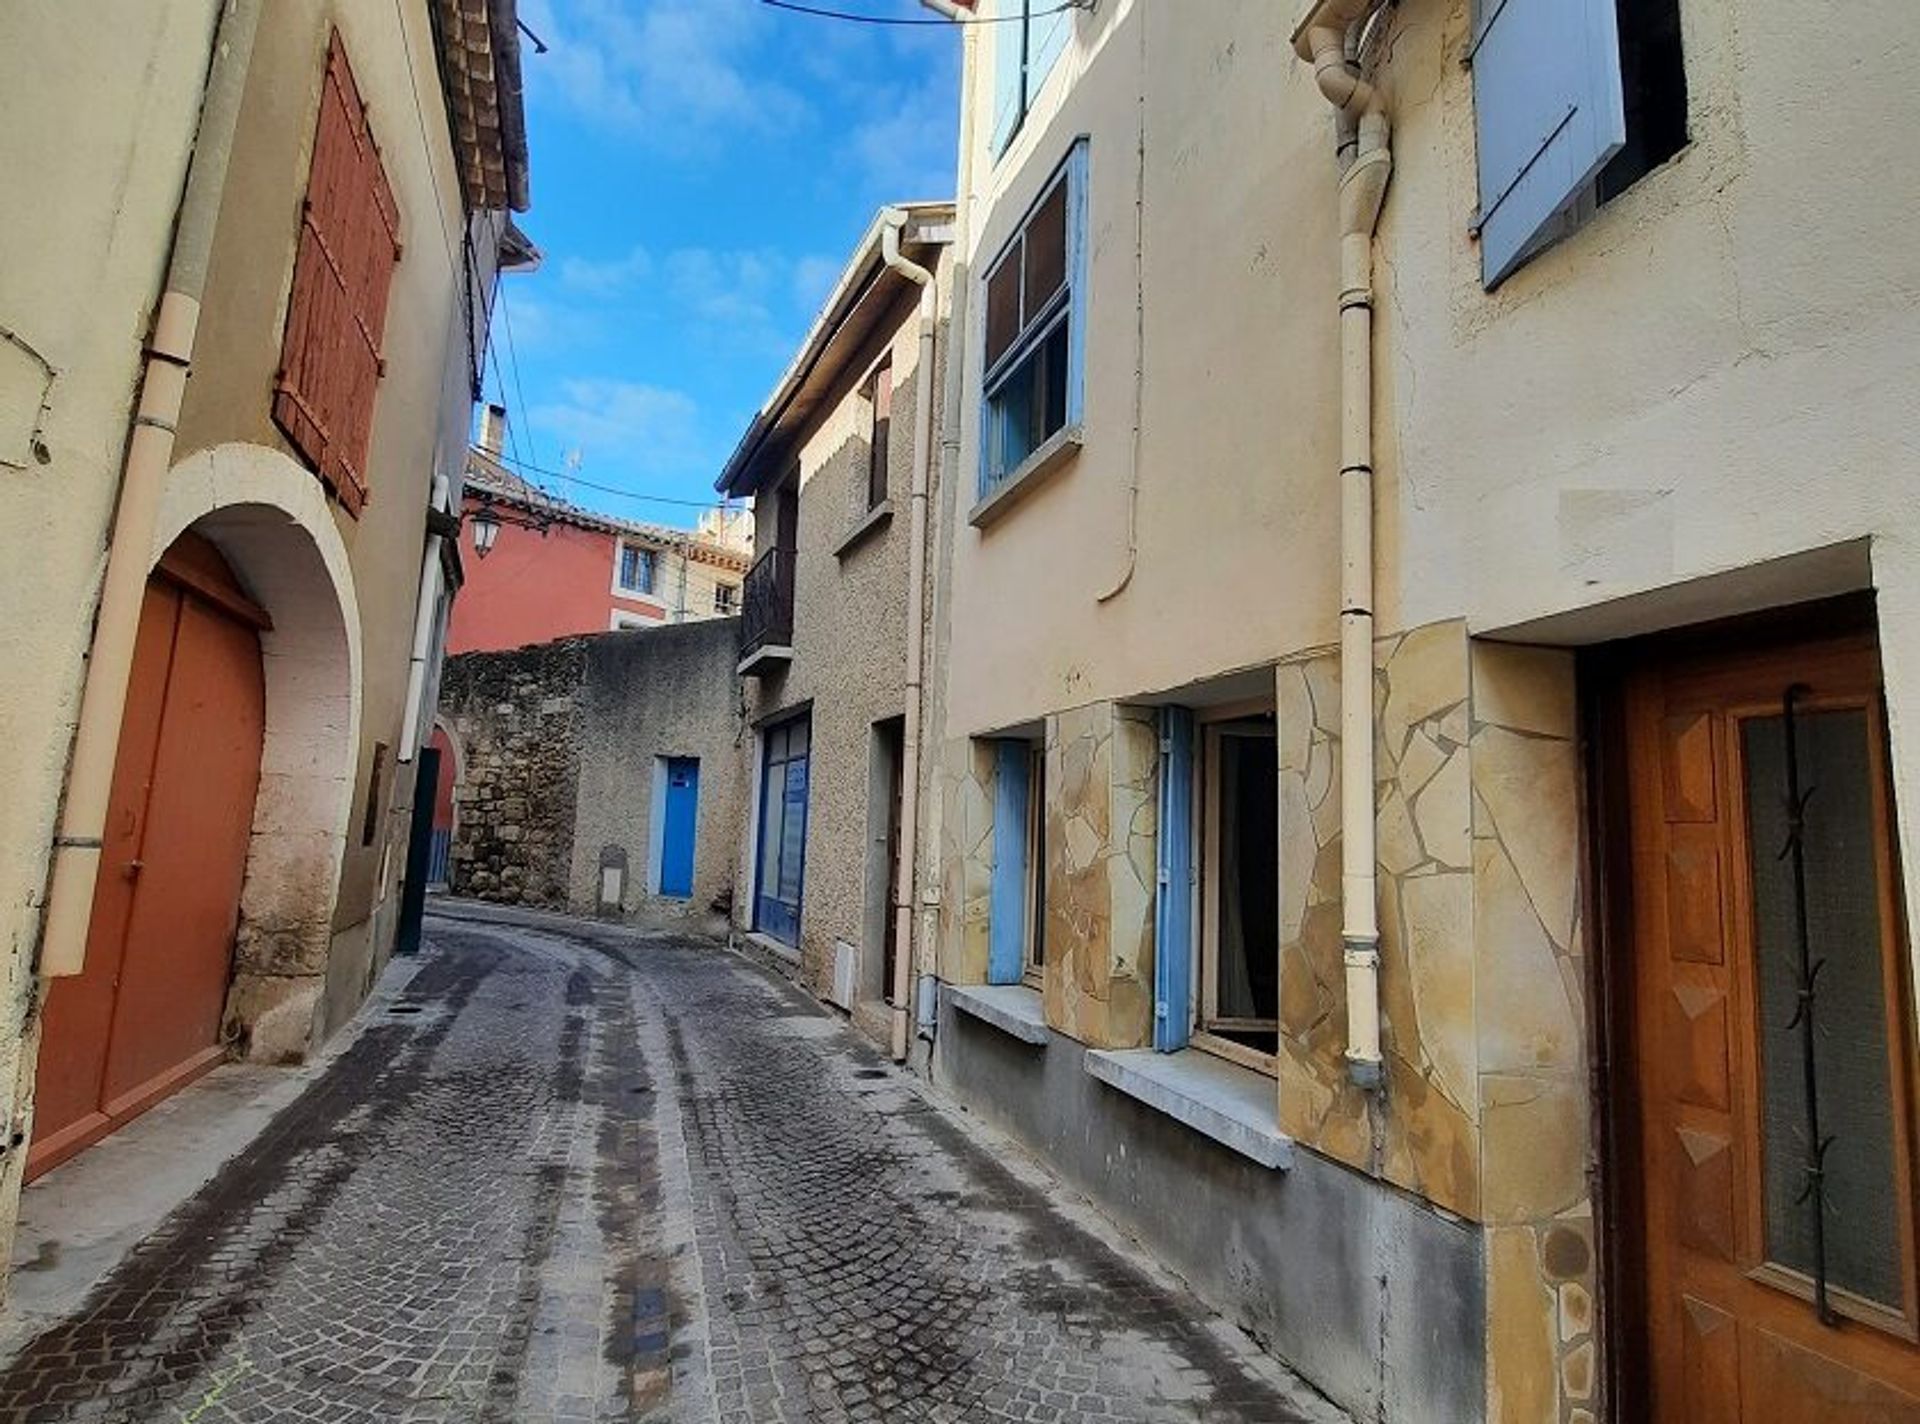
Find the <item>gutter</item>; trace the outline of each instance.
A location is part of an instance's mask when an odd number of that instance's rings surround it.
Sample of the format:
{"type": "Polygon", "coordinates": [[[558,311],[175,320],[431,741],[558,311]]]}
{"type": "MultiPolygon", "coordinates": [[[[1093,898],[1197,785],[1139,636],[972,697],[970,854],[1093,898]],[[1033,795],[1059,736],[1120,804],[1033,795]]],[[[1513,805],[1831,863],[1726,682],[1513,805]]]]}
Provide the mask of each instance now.
{"type": "Polygon", "coordinates": [[[55,840],[38,972],[45,977],[75,976],[83,971],[110,791],[146,582],[151,568],[161,492],[172,458],[212,248],[263,0],[227,0],[217,22],[201,112],[178,211],[168,270],[150,336],[109,541],[99,608],[88,658],[64,801],[55,840]]]}
{"type": "Polygon", "coordinates": [[[906,669],[895,915],[895,954],[892,972],[891,1048],[894,1061],[903,1062],[908,1058],[913,991],[913,925],[917,886],[917,837],[924,689],[926,572],[930,473],[933,461],[932,422],[938,292],[932,271],[903,257],[899,244],[909,216],[904,208],[888,208],[881,214],[882,258],[886,265],[920,287],[908,561],[906,669]]]}
{"type": "Polygon", "coordinates": [[[1363,75],[1358,61],[1363,33],[1382,0],[1320,0],[1292,36],[1297,55],[1314,66],[1316,83],[1336,111],[1340,227],[1341,463],[1341,577],[1340,596],[1342,911],[1349,1073],[1355,1084],[1371,1092],[1382,1086],[1374,775],[1375,771],[1373,497],[1373,241],[1392,168],[1390,126],[1383,94],[1363,75]]]}
{"type": "MultiPolygon", "coordinates": [[[[886,265],[882,252],[883,236],[890,214],[904,213],[908,221],[933,217],[936,228],[943,214],[950,219],[951,205],[946,203],[896,204],[882,209],[866,231],[796,354],[755,416],[714,483],[716,491],[735,497],[754,494],[756,482],[747,478],[772,431],[819,366],[831,344],[859,308],[886,265]]],[[[945,242],[944,235],[928,235],[927,242],[945,242]]]]}
{"type": "Polygon", "coordinates": [[[422,562],[403,714],[402,735],[396,761],[402,764],[411,763],[421,743],[419,732],[428,663],[439,602],[434,578],[442,566],[443,527],[450,513],[451,485],[446,474],[436,474],[429,509],[428,536],[422,562]]]}

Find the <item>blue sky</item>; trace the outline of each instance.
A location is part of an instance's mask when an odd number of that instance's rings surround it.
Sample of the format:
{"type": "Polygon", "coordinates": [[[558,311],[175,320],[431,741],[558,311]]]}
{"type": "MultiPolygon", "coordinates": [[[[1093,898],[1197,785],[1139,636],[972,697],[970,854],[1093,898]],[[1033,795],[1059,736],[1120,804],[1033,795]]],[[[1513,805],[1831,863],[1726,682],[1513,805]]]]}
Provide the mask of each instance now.
{"type": "MultiPolygon", "coordinates": [[[[524,44],[533,209],[519,220],[546,255],[541,271],[504,279],[508,321],[495,320],[494,339],[510,415],[509,455],[557,471],[577,456],[580,477],[639,493],[710,502],[719,468],[793,353],[855,243],[882,203],[952,195],[960,36],[946,27],[857,26],[777,11],[754,0],[520,0],[521,17],[550,47],[542,56],[524,44]]],[[[538,475],[555,492],[590,507],[660,522],[690,523],[698,510],[620,498],[538,475]]],[[[841,0],[841,7],[900,17],[928,16],[913,0],[841,0]]],[[[500,380],[488,369],[488,399],[500,399],[500,380]]]]}

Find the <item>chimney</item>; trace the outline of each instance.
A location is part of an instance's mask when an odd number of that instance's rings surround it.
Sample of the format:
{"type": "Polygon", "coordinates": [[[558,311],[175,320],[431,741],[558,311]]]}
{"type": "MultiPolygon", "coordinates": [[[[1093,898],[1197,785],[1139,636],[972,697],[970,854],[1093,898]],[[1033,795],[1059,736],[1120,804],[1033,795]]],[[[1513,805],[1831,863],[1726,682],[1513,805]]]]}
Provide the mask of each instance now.
{"type": "Polygon", "coordinates": [[[482,452],[498,460],[502,455],[506,431],[507,411],[502,404],[487,404],[481,416],[478,445],[482,452]]]}

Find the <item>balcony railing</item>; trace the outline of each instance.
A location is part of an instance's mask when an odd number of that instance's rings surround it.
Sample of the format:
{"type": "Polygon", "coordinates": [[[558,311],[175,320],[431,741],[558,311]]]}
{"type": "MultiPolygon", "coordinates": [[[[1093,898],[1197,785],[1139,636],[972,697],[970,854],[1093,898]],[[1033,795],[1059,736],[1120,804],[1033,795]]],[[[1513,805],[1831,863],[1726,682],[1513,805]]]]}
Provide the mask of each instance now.
{"type": "Polygon", "coordinates": [[[791,550],[776,545],[763,553],[748,572],[742,588],[742,661],[750,660],[763,649],[788,648],[792,643],[794,594],[793,556],[791,550]]]}

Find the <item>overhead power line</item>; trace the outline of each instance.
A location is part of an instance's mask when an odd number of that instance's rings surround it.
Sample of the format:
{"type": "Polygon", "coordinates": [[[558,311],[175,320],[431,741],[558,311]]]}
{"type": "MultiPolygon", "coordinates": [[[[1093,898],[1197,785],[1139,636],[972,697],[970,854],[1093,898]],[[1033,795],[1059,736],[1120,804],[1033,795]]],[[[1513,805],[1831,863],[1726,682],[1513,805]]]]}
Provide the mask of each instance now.
{"type": "Polygon", "coordinates": [[[524,474],[530,473],[561,480],[598,492],[640,501],[700,509],[743,509],[744,505],[728,502],[702,501],[643,493],[591,481],[571,472],[543,467],[513,456],[502,455],[498,457],[524,474]]]}
{"type": "Polygon", "coordinates": [[[981,16],[963,20],[938,17],[900,17],[882,16],[802,3],[798,0],[759,0],[765,6],[813,17],[851,23],[881,26],[939,26],[1013,23],[1069,11],[1093,8],[1092,0],[1063,0],[1049,8],[1025,14],[981,16]]]}

